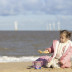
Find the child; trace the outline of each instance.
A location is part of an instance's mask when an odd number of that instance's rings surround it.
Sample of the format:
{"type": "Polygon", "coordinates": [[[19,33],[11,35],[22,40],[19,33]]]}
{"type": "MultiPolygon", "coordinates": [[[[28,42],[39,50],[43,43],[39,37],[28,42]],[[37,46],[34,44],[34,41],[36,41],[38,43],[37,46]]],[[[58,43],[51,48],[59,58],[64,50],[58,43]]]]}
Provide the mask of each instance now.
{"type": "MultiPolygon", "coordinates": [[[[70,60],[72,53],[72,43],[70,39],[71,35],[71,33],[70,32],[66,30],[62,30],[61,32],[60,30],[60,41],[56,40],[54,40],[52,46],[50,48],[46,48],[45,51],[38,50],[40,51],[37,52],[42,53],[52,53],[54,54],[50,57],[51,56],[42,56],[36,60],[36,64],[37,62],[37,61],[41,63],[43,67],[44,66],[48,67],[61,68],[59,67],[63,68],[67,68],[71,67],[71,63],[70,60]]],[[[35,61],[34,62],[35,64],[35,61]]]]}

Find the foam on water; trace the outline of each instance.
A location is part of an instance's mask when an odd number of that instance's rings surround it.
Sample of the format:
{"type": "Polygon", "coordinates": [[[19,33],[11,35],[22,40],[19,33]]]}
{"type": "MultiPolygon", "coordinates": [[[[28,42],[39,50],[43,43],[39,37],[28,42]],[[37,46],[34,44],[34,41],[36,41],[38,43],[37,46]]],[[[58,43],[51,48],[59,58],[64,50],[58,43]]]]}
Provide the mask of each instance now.
{"type": "MultiPolygon", "coordinates": [[[[0,63],[9,62],[27,62],[34,61],[40,57],[41,56],[35,56],[37,57],[31,56],[29,56],[25,57],[27,56],[19,57],[12,57],[4,56],[0,56],[0,63]]],[[[72,61],[72,56],[71,59],[72,61]]]]}
{"type": "Polygon", "coordinates": [[[0,56],[0,62],[25,62],[34,61],[40,57],[29,56],[27,57],[24,56],[22,57],[12,57],[4,56],[0,56]]]}

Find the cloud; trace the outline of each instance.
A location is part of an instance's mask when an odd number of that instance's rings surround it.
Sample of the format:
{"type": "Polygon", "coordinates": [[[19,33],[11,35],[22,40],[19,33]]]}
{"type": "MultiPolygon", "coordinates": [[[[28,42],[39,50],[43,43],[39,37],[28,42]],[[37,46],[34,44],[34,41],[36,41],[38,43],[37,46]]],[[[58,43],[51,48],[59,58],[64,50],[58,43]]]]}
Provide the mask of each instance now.
{"type": "Polygon", "coordinates": [[[71,10],[72,6],[72,0],[0,0],[0,15],[11,15],[24,14],[59,14],[68,15],[72,15],[72,8],[71,10]]]}

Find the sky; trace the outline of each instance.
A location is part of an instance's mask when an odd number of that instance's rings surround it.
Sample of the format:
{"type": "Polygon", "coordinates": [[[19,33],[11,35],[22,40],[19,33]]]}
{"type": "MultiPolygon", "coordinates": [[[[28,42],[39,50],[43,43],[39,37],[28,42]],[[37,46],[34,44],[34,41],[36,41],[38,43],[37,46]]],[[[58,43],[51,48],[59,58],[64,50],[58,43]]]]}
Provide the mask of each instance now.
{"type": "Polygon", "coordinates": [[[71,28],[72,24],[72,0],[0,0],[0,31],[2,28],[2,30],[6,29],[11,30],[9,29],[14,29],[14,27],[10,28],[9,26],[11,25],[12,26],[14,21],[17,20],[19,23],[19,27],[21,27],[20,29],[24,30],[26,27],[26,30],[32,30],[30,29],[35,30],[33,29],[38,30],[46,30],[45,28],[47,24],[51,24],[49,23],[53,24],[53,21],[56,25],[57,27],[57,21],[60,21],[61,23],[61,29],[67,29],[72,30],[72,26],[71,28]],[[24,24],[24,29],[23,27],[24,24]],[[37,28],[36,26],[37,24],[37,28]],[[20,26],[21,25],[23,26],[20,26]]]}

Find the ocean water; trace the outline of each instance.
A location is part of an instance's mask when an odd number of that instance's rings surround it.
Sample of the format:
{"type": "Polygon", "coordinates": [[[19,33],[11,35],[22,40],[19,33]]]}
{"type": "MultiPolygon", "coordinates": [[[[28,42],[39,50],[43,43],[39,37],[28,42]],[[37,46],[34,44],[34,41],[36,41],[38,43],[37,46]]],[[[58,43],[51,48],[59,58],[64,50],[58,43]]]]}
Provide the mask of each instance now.
{"type": "MultiPolygon", "coordinates": [[[[56,39],[59,39],[59,32],[57,31],[0,31],[0,62],[15,62],[30,61],[34,61],[35,60],[40,56],[47,55],[45,54],[40,54],[36,51],[41,50],[45,50],[45,48],[47,48],[51,46],[52,45],[52,41],[56,39]]],[[[49,53],[48,55],[50,55],[49,53]]]]}

